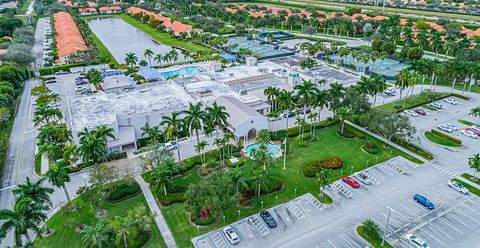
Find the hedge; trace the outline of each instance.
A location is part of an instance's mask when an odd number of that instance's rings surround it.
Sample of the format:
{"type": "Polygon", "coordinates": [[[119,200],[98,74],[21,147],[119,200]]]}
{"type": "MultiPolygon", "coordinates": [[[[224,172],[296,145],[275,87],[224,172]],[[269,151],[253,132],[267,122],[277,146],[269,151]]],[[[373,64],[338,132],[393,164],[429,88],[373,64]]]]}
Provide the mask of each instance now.
{"type": "Polygon", "coordinates": [[[163,192],[163,191],[161,192],[157,192],[157,197],[159,201],[162,206],[167,206],[171,205],[175,203],[181,203],[185,201],[185,193],[167,193],[166,197],[163,192]]]}
{"type": "Polygon", "coordinates": [[[413,144],[409,143],[408,143],[405,141],[394,137],[392,140],[392,141],[401,146],[404,148],[405,148],[429,160],[433,160],[433,158],[434,158],[432,154],[413,144]]]}
{"type": "Polygon", "coordinates": [[[62,71],[69,72],[70,68],[77,67],[85,66],[85,64],[68,64],[64,65],[60,65],[46,68],[39,68],[38,70],[41,76],[42,75],[48,75],[53,74],[56,72],[62,71]]]}
{"type": "Polygon", "coordinates": [[[462,144],[462,140],[460,140],[456,138],[446,134],[442,132],[435,129],[432,129],[431,131],[432,133],[445,139],[457,144],[462,144]]]}
{"type": "Polygon", "coordinates": [[[351,133],[356,137],[360,139],[365,139],[366,137],[362,132],[350,126],[346,125],[345,128],[347,130],[351,133]]]}
{"type": "Polygon", "coordinates": [[[228,167],[233,168],[240,167],[244,165],[246,161],[246,158],[239,158],[239,161],[235,163],[229,162],[231,161],[227,158],[225,158],[225,163],[228,167]]]}
{"type": "Polygon", "coordinates": [[[380,151],[380,150],[376,145],[370,148],[365,145],[362,145],[361,148],[366,152],[370,154],[373,154],[374,155],[379,153],[380,151]]]}
{"type": "Polygon", "coordinates": [[[456,93],[452,93],[449,95],[465,100],[470,100],[470,97],[464,96],[456,93]]]}
{"type": "Polygon", "coordinates": [[[342,134],[341,129],[337,130],[337,134],[345,138],[355,138],[356,136],[351,132],[345,128],[344,129],[342,134]]]}
{"type": "Polygon", "coordinates": [[[261,190],[261,194],[268,194],[281,190],[282,187],[284,183],[284,180],[281,178],[277,176],[269,176],[268,179],[269,183],[268,181],[267,187],[262,187],[261,190]]]}
{"type": "Polygon", "coordinates": [[[113,192],[109,193],[106,199],[110,202],[118,202],[131,197],[132,196],[137,195],[140,191],[140,187],[137,183],[133,183],[125,181],[120,182],[116,184],[114,189],[113,192]]]}

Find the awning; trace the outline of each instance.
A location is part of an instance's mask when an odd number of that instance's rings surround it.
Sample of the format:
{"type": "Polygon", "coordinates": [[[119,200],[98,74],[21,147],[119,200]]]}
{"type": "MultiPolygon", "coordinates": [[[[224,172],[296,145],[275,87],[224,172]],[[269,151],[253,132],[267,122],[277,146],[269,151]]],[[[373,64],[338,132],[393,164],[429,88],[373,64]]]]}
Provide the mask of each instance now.
{"type": "Polygon", "coordinates": [[[236,59],[236,57],[230,54],[226,53],[225,53],[221,55],[220,56],[220,57],[228,61],[235,61],[236,59]]]}

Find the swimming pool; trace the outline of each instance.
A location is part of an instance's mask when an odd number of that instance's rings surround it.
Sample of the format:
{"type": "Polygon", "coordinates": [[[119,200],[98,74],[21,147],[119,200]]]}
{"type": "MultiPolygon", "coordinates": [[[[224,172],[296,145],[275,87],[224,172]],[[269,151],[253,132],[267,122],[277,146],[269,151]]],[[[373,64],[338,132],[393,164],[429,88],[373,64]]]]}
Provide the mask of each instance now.
{"type": "Polygon", "coordinates": [[[168,71],[159,73],[165,78],[168,78],[182,76],[188,76],[196,74],[205,70],[197,66],[190,66],[188,67],[184,67],[178,70],[168,71]]]}
{"type": "MultiPolygon", "coordinates": [[[[281,154],[280,145],[276,144],[272,144],[270,143],[265,145],[267,149],[267,153],[273,156],[273,158],[276,158],[280,156],[281,154]]],[[[259,144],[252,144],[245,147],[245,155],[249,157],[253,155],[253,151],[259,149],[259,144]]]]}

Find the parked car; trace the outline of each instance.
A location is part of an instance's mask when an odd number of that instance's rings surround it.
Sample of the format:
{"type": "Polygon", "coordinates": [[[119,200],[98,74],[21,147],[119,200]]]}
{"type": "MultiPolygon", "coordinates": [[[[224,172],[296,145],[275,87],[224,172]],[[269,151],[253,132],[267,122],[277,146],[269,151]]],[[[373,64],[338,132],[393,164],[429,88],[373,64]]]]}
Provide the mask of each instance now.
{"type": "Polygon", "coordinates": [[[295,116],[297,115],[293,112],[288,112],[290,113],[284,113],[283,116],[285,118],[290,118],[295,116]]]}
{"type": "Polygon", "coordinates": [[[162,145],[161,148],[169,151],[177,149],[177,145],[176,142],[171,141],[169,142],[168,142],[162,145]]]}
{"type": "Polygon", "coordinates": [[[405,110],[404,112],[405,114],[413,117],[417,117],[419,115],[417,113],[412,110],[405,110]]]}
{"type": "Polygon", "coordinates": [[[461,183],[451,180],[449,180],[447,184],[448,186],[456,191],[460,192],[460,193],[465,195],[469,194],[469,190],[462,185],[461,183]]]}
{"type": "Polygon", "coordinates": [[[443,107],[443,105],[436,102],[431,102],[433,103],[429,103],[428,106],[433,107],[431,108],[442,109],[443,107]]]}
{"type": "Polygon", "coordinates": [[[346,176],[342,178],[342,182],[343,181],[347,184],[353,188],[359,188],[360,186],[360,185],[357,180],[352,177],[346,176]]]}
{"type": "Polygon", "coordinates": [[[476,129],[472,128],[465,128],[466,131],[469,131],[474,133],[475,135],[480,136],[480,131],[476,129]]]}
{"type": "Polygon", "coordinates": [[[413,198],[415,201],[426,208],[431,210],[435,208],[434,204],[427,198],[424,196],[419,194],[415,194],[413,198]]]}
{"type": "Polygon", "coordinates": [[[450,104],[455,105],[459,104],[459,103],[456,99],[452,98],[447,98],[445,99],[444,100],[444,101],[450,104]]]}
{"type": "Polygon", "coordinates": [[[471,126],[470,128],[472,129],[480,132],[480,127],[476,126],[471,126]]]}
{"type": "Polygon", "coordinates": [[[474,132],[466,130],[461,130],[460,133],[465,136],[475,139],[479,138],[477,137],[479,136],[474,133],[474,132]]]}
{"type": "Polygon", "coordinates": [[[311,113],[311,109],[309,108],[305,108],[307,109],[302,109],[298,111],[300,115],[301,114],[305,114],[303,113],[307,114],[311,113]]]}
{"type": "Polygon", "coordinates": [[[452,133],[453,131],[453,129],[452,129],[448,126],[444,124],[440,124],[437,128],[442,131],[449,133],[452,133]]]}
{"type": "Polygon", "coordinates": [[[450,123],[445,123],[443,124],[450,128],[454,131],[457,131],[458,130],[457,126],[450,123]]]}
{"type": "Polygon", "coordinates": [[[430,246],[423,240],[417,237],[412,234],[406,234],[404,237],[405,240],[411,245],[416,248],[430,248],[430,246]]]}
{"type": "Polygon", "coordinates": [[[46,84],[57,83],[57,80],[56,79],[53,79],[45,81],[46,84]]]}
{"type": "Polygon", "coordinates": [[[426,115],[426,111],[420,108],[415,108],[417,109],[413,109],[414,112],[420,115],[426,115]]]}
{"type": "Polygon", "coordinates": [[[70,72],[64,71],[59,71],[57,72],[53,73],[56,75],[68,74],[70,72]]]}
{"type": "Polygon", "coordinates": [[[275,121],[280,120],[283,118],[280,116],[276,116],[272,117],[268,117],[269,122],[270,121],[275,121]]]}
{"type": "Polygon", "coordinates": [[[78,81],[85,79],[85,77],[83,76],[78,76],[80,77],[76,77],[75,80],[78,81]]]}
{"type": "Polygon", "coordinates": [[[395,91],[396,93],[395,89],[391,88],[387,89],[384,91],[385,96],[386,95],[391,96],[395,96],[395,91]]]}
{"type": "Polygon", "coordinates": [[[360,173],[356,173],[354,176],[357,180],[366,185],[370,185],[372,182],[372,178],[368,176],[363,172],[358,172],[360,173]]]}
{"type": "Polygon", "coordinates": [[[239,237],[235,231],[232,227],[228,225],[224,228],[222,230],[225,236],[231,245],[235,245],[239,243],[240,241],[239,237]]]}
{"type": "Polygon", "coordinates": [[[268,211],[265,210],[260,212],[260,215],[264,222],[271,228],[275,228],[277,225],[276,221],[274,219],[268,211]]]}
{"type": "Polygon", "coordinates": [[[88,84],[88,82],[84,80],[78,80],[80,81],[76,81],[76,85],[78,86],[79,85],[83,85],[88,84]]]}

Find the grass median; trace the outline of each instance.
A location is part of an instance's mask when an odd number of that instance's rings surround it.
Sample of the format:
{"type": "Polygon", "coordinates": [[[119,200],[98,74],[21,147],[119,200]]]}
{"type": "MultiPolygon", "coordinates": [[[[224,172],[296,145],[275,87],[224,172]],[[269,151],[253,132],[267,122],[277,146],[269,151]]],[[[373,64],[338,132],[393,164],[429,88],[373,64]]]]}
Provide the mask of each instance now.
{"type": "Polygon", "coordinates": [[[456,143],[450,140],[444,138],[429,131],[425,131],[424,134],[425,138],[432,142],[443,146],[454,147],[461,147],[464,145],[456,143]]]}
{"type": "Polygon", "coordinates": [[[469,192],[477,196],[480,196],[480,189],[477,188],[467,183],[456,178],[452,179],[452,180],[459,183],[469,190],[469,192]]]}
{"type": "Polygon", "coordinates": [[[365,240],[371,245],[375,248],[393,248],[388,242],[384,242],[384,244],[382,247],[382,238],[373,238],[368,235],[365,229],[365,226],[361,225],[356,227],[356,232],[365,240]]]}

